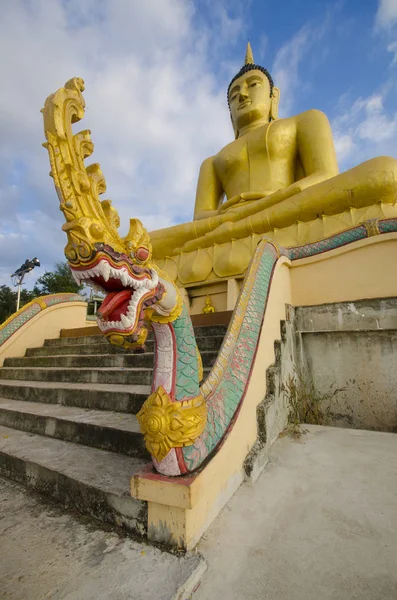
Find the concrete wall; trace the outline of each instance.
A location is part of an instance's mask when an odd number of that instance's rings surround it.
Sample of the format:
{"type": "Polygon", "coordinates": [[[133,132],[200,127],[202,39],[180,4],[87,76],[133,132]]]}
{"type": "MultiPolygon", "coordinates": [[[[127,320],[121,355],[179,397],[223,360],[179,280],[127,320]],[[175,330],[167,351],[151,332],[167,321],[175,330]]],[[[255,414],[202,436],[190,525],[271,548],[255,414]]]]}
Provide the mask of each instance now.
{"type": "Polygon", "coordinates": [[[295,309],[295,324],[296,330],[302,332],[309,331],[337,331],[372,330],[397,329],[397,297],[389,298],[365,299],[352,302],[341,302],[308,307],[299,307],[295,309]]]}
{"type": "Polygon", "coordinates": [[[343,392],[337,394],[329,403],[333,425],[384,431],[397,431],[397,371],[396,367],[397,347],[397,298],[386,298],[299,308],[295,310],[296,344],[299,367],[304,376],[313,380],[316,388],[321,394],[325,394],[337,388],[346,388],[343,392]]]}
{"type": "Polygon", "coordinates": [[[291,267],[291,279],[292,301],[293,306],[319,305],[326,303],[346,301],[367,298],[397,297],[397,260],[395,260],[397,239],[396,233],[390,233],[361,240],[315,256],[294,261],[291,267]]]}
{"type": "Polygon", "coordinates": [[[269,452],[272,445],[283,430],[287,428],[290,409],[285,387],[289,379],[295,376],[296,354],[294,320],[294,311],[291,305],[286,305],[286,318],[280,324],[280,338],[274,342],[274,350],[275,362],[266,371],[266,394],[263,401],[257,406],[257,423],[258,437],[245,462],[245,471],[247,476],[251,481],[255,481],[268,461],[269,452]]]}

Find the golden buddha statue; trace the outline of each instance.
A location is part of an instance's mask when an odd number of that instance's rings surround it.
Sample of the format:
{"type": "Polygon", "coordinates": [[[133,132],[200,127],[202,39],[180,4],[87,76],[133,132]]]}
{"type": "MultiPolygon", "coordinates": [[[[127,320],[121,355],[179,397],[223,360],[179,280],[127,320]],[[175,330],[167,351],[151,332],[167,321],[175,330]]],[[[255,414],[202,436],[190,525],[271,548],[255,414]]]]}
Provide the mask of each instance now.
{"type": "Polygon", "coordinates": [[[268,71],[254,62],[249,43],[244,66],[231,81],[228,90],[228,102],[236,139],[202,163],[198,181],[193,222],[151,232],[154,257],[182,286],[222,278],[241,276],[244,272],[260,237],[264,235],[285,246],[294,246],[316,241],[370,219],[397,216],[397,160],[389,157],[375,158],[339,175],[332,133],[329,122],[325,114],[317,110],[309,110],[292,117],[278,119],[278,109],[280,93],[268,71]]]}
{"type": "Polygon", "coordinates": [[[209,295],[206,296],[205,304],[202,310],[202,314],[211,314],[215,313],[215,308],[212,303],[211,299],[209,295]]]}

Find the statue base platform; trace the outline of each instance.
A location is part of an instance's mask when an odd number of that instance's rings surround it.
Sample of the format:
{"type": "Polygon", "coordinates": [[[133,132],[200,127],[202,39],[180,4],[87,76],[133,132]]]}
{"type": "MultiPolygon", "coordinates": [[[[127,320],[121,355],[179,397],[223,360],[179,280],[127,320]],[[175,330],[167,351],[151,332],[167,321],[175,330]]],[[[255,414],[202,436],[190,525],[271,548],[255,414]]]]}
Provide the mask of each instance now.
{"type": "Polygon", "coordinates": [[[379,201],[367,207],[352,208],[339,214],[322,216],[308,222],[298,222],[288,227],[273,230],[263,233],[254,233],[242,239],[233,239],[223,244],[213,244],[208,247],[199,247],[201,240],[197,240],[198,249],[188,252],[178,252],[171,256],[154,256],[158,266],[168,274],[181,290],[192,315],[200,314],[205,304],[205,297],[209,294],[217,312],[233,310],[235,305],[244,276],[259,241],[265,237],[285,248],[300,247],[323,240],[361,224],[367,228],[369,236],[377,234],[377,220],[397,218],[397,205],[379,201]]]}

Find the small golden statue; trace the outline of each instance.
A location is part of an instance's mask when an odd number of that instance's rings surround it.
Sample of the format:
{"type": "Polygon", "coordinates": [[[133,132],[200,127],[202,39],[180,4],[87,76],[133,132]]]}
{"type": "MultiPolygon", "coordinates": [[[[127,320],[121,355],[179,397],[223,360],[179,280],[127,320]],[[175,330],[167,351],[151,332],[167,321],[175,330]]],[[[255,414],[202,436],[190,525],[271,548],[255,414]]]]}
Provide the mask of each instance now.
{"type": "Polygon", "coordinates": [[[215,308],[212,303],[209,295],[206,296],[205,305],[202,310],[202,314],[211,314],[215,313],[215,308]]]}

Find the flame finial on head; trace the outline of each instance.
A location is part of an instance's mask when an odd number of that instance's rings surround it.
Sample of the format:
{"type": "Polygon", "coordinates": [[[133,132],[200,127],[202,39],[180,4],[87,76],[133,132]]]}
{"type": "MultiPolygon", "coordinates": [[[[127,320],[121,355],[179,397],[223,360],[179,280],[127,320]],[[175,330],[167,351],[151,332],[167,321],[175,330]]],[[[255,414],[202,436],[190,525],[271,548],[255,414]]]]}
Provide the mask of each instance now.
{"type": "Polygon", "coordinates": [[[250,43],[249,41],[247,44],[247,45],[245,57],[245,65],[250,64],[255,64],[252,50],[250,43]]]}

